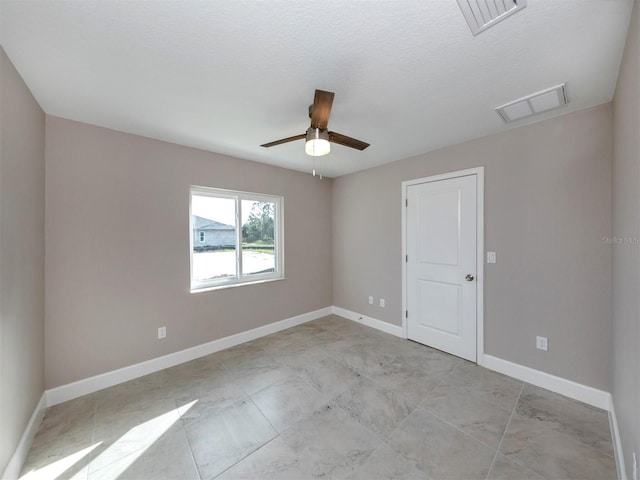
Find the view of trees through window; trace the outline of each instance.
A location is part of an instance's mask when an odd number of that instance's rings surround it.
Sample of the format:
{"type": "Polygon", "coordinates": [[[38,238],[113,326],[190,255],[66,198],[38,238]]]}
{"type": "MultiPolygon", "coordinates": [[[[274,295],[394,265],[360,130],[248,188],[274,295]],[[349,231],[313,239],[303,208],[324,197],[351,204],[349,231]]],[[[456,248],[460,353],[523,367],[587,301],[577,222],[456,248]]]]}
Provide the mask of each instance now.
{"type": "Polygon", "coordinates": [[[273,272],[275,268],[275,254],[274,249],[275,229],[275,204],[271,202],[262,202],[247,200],[242,200],[242,212],[249,211],[247,220],[243,221],[242,230],[242,266],[243,274],[248,275],[270,272],[273,272]]]}
{"type": "Polygon", "coordinates": [[[249,215],[247,221],[243,223],[242,230],[243,238],[243,242],[248,244],[253,243],[264,245],[269,245],[273,246],[274,236],[275,204],[270,202],[260,202],[243,200],[243,210],[249,210],[249,215]]]}
{"type": "Polygon", "coordinates": [[[201,288],[222,283],[240,283],[259,276],[281,276],[278,271],[278,197],[273,197],[274,201],[262,198],[267,196],[246,194],[233,195],[226,192],[219,195],[211,188],[212,192],[191,192],[192,257],[192,288],[201,288]],[[236,219],[240,220],[238,226],[236,219]]]}

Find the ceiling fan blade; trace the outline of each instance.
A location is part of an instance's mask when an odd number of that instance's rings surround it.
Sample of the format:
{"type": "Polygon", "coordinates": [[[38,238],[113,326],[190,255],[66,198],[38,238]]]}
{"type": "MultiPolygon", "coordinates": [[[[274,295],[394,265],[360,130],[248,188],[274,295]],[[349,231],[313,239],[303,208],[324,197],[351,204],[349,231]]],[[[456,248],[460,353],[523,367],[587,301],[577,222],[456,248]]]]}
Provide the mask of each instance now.
{"type": "Polygon", "coordinates": [[[357,149],[362,151],[367,148],[370,144],[357,139],[340,134],[336,132],[329,132],[329,141],[335,143],[343,145],[352,148],[357,149]]]}
{"type": "Polygon", "coordinates": [[[311,128],[319,128],[323,130],[327,129],[330,114],[334,97],[334,92],[329,92],[316,89],[311,114],[311,128]]]}
{"type": "Polygon", "coordinates": [[[270,147],[282,144],[306,138],[306,133],[302,133],[304,134],[301,134],[290,137],[285,138],[271,142],[260,145],[262,147],[270,147]]]}

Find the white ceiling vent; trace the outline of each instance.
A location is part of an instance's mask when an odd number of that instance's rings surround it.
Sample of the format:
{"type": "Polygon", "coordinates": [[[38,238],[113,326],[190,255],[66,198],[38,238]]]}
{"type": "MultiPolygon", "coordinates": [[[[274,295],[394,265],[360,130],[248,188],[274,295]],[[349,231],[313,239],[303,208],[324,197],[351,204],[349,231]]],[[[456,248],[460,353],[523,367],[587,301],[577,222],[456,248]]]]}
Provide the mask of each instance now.
{"type": "Polygon", "coordinates": [[[566,83],[562,84],[513,101],[495,108],[496,111],[505,122],[511,122],[569,104],[566,92],[566,83]]]}
{"type": "Polygon", "coordinates": [[[473,34],[476,35],[489,28],[513,14],[525,8],[527,4],[527,0],[457,0],[464,16],[473,34]]]}

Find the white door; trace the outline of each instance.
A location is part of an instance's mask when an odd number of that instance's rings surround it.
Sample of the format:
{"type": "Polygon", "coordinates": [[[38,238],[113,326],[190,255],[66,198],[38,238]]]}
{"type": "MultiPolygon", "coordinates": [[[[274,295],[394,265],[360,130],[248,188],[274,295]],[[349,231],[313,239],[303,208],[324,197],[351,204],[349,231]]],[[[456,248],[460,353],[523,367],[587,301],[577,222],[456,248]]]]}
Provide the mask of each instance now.
{"type": "Polygon", "coordinates": [[[474,362],[476,361],[476,314],[477,292],[476,286],[477,224],[476,194],[477,188],[477,175],[470,175],[407,186],[406,225],[406,279],[407,331],[408,338],[474,362]]]}

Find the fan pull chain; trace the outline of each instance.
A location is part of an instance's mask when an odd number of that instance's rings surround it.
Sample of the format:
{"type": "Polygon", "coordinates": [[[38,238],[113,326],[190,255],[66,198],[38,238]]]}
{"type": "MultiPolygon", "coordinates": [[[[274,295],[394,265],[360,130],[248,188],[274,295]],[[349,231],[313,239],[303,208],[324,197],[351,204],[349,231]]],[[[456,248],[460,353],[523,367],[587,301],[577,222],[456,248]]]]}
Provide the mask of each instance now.
{"type": "Polygon", "coordinates": [[[316,175],[318,175],[320,180],[324,179],[322,173],[319,168],[317,172],[316,169],[316,159],[314,156],[313,161],[313,165],[312,174],[315,178],[316,175]]]}

